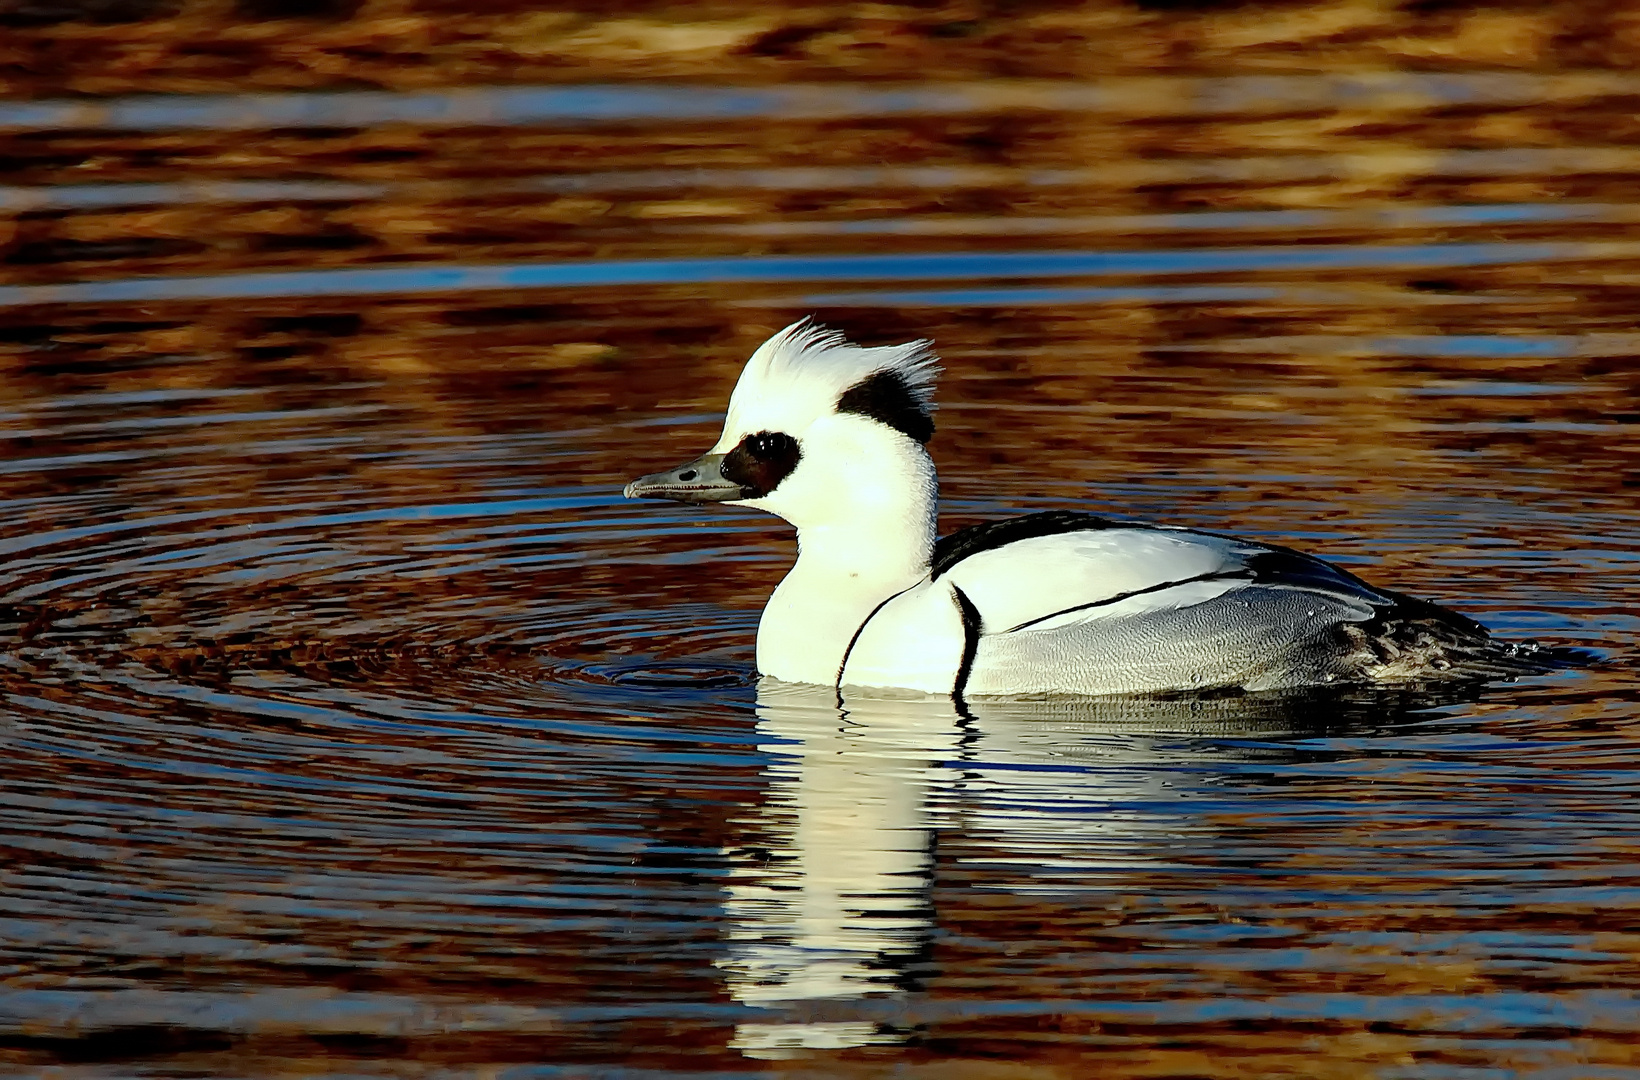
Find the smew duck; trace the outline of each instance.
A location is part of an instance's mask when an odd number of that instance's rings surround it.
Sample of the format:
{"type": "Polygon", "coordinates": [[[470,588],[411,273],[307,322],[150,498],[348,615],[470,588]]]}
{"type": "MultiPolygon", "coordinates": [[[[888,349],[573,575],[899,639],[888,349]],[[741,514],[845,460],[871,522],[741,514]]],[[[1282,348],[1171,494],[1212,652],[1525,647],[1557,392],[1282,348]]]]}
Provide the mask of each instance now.
{"type": "Polygon", "coordinates": [[[1496,642],[1479,623],[1437,605],[1373,586],[1337,566],[1288,548],[1193,529],[1133,523],[1068,509],[1028,514],[937,536],[938,476],[925,446],[934,434],[932,392],[938,366],[927,341],[867,349],[805,319],[775,334],[752,354],[731,395],[720,439],[705,455],[684,465],[635,480],[624,489],[627,497],[742,504],[777,514],[797,528],[798,559],[765,606],[757,633],[757,666],[762,673],[787,682],[905,689],[943,695],[1129,694],[1230,689],[1267,690],[1334,683],[1397,683],[1501,677],[1539,669],[1532,646],[1496,642]]]}

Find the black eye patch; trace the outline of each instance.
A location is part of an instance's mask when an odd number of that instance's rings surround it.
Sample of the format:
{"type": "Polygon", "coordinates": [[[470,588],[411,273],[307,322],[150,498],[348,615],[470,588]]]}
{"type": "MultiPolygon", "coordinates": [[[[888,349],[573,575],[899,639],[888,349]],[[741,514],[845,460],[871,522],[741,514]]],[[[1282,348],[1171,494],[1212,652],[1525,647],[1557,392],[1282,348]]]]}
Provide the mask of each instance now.
{"type": "Polygon", "coordinates": [[[722,461],[719,472],[725,478],[742,486],[742,498],[759,498],[772,492],[797,465],[801,457],[801,450],[796,439],[784,433],[766,431],[746,436],[722,461]]]}

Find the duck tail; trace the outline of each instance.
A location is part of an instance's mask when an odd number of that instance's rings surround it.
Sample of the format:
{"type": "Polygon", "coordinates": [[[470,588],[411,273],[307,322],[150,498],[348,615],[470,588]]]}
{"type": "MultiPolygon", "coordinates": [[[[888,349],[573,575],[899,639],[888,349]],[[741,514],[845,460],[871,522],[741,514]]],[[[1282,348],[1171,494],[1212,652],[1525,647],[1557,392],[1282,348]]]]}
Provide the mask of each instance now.
{"type": "Polygon", "coordinates": [[[1586,666],[1587,658],[1575,650],[1550,648],[1532,640],[1500,641],[1480,623],[1431,602],[1387,590],[1378,590],[1394,602],[1365,623],[1345,624],[1339,628],[1354,649],[1364,674],[1374,681],[1387,683],[1501,679],[1586,666]]]}

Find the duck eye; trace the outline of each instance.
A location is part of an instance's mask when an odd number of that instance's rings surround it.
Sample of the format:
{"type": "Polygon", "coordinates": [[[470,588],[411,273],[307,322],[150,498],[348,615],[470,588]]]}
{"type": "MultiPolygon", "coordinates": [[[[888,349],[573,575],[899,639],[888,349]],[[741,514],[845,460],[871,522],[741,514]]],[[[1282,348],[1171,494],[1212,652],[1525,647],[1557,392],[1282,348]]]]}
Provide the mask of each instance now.
{"type": "Polygon", "coordinates": [[[719,470],[725,478],[742,485],[746,498],[760,497],[772,491],[796,466],[801,457],[801,450],[796,438],[781,432],[764,431],[748,435],[724,458],[719,470]]]}

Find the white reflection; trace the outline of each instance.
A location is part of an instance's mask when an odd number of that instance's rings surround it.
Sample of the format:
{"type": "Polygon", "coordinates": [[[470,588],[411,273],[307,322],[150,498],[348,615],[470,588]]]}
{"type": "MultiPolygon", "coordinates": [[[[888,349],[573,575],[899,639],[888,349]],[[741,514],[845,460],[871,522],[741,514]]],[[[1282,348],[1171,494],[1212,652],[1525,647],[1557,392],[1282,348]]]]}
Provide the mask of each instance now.
{"type": "Polygon", "coordinates": [[[974,701],[958,706],[948,699],[850,690],[842,704],[833,690],[765,680],[759,685],[757,713],[763,750],[772,755],[765,802],[742,822],[744,843],[732,852],[727,901],[729,951],[722,963],[729,992],[739,1002],[771,1009],[770,1019],[740,1024],[732,1044],[750,1057],[779,1058],[809,1050],[901,1041],[903,1034],[847,1005],[868,997],[879,999],[869,1016],[892,1015],[881,999],[912,993],[936,926],[932,900],[935,832],[954,833],[976,861],[992,869],[987,886],[1021,892],[1121,890],[1134,872],[1172,869],[1183,852],[1211,852],[1217,817],[1198,810],[1236,795],[1228,780],[1240,765],[1292,760],[1300,745],[1268,739],[1300,731],[1314,733],[1368,715],[1381,722],[1394,701],[1351,702],[1336,696],[1277,695],[1214,699],[1085,699],[974,701]]]}
{"type": "MultiPolygon", "coordinates": [[[[747,828],[747,846],[736,852],[727,901],[731,948],[724,966],[732,997],[756,1005],[853,998],[869,993],[901,993],[905,970],[923,949],[932,923],[928,907],[932,868],[932,792],[958,775],[944,766],[957,750],[962,735],[949,701],[874,699],[866,715],[840,708],[834,691],[765,680],[759,687],[759,732],[768,740],[762,748],[778,756],[768,770],[768,796],[747,828]]],[[[867,1021],[743,1023],[733,1044],[753,1056],[775,1057],[800,1049],[839,1048],[898,1039],[867,1021]]]]}

